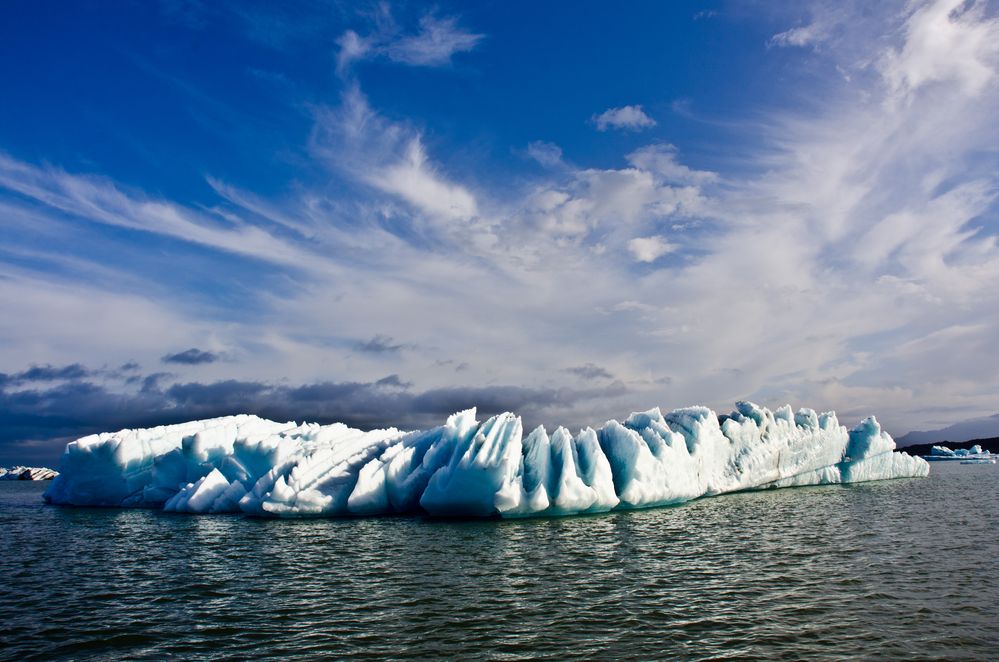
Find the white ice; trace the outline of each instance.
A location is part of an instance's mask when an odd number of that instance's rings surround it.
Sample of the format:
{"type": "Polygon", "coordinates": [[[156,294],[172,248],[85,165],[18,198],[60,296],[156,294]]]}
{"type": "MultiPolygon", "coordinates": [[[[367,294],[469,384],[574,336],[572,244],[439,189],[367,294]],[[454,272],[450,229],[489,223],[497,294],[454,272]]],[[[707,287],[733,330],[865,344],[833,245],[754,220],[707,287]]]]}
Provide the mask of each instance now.
{"type": "Polygon", "coordinates": [[[30,480],[35,481],[52,479],[58,474],[54,470],[44,467],[13,466],[15,467],[7,468],[0,467],[0,480],[30,480]]]}
{"type": "Polygon", "coordinates": [[[953,449],[943,446],[932,446],[930,455],[924,456],[925,459],[932,461],[945,461],[949,460],[953,461],[975,459],[990,460],[994,457],[989,451],[985,451],[980,445],[976,444],[969,449],[953,449]]]}
{"type": "Polygon", "coordinates": [[[658,408],[573,435],[561,426],[550,434],[541,426],[525,436],[520,418],[507,412],[478,423],[474,409],[453,414],[440,428],[408,433],[393,429],[364,432],[342,425],[280,423],[245,415],[89,436],[67,444],[59,471],[44,499],[52,504],[153,507],[175,512],[208,513],[242,512],[266,516],[348,516],[413,513],[447,516],[515,517],[587,513],[681,503],[699,497],[750,489],[853,482],[928,475],[926,461],[895,451],[895,443],[872,416],[848,432],[833,414],[781,407],[774,412],[750,403],[738,403],[736,412],[720,417],[705,407],[680,408],[664,416],[658,408]]]}

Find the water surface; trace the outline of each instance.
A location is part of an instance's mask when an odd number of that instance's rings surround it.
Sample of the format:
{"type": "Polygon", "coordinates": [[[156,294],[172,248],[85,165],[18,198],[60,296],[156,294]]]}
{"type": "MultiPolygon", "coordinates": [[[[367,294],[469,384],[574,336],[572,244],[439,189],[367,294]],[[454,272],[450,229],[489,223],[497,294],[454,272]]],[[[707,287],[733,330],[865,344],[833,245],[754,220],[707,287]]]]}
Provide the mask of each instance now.
{"type": "Polygon", "coordinates": [[[155,659],[348,656],[483,658],[786,659],[844,657],[987,659],[999,656],[999,636],[994,625],[999,597],[999,496],[999,465],[933,465],[930,478],[741,493],[695,501],[679,507],[569,518],[514,521],[445,521],[408,517],[343,520],[268,520],[237,516],[185,516],[145,510],[65,509],[41,504],[42,483],[0,482],[0,571],[6,590],[0,609],[4,638],[1,659],[100,658],[155,659]]]}

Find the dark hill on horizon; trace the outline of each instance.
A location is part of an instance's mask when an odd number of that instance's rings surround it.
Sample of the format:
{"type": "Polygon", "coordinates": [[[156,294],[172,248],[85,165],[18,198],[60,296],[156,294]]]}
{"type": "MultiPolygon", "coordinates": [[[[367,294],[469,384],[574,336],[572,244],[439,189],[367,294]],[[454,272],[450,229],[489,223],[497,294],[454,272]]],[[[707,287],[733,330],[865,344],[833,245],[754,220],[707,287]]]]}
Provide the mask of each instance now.
{"type": "Polygon", "coordinates": [[[897,446],[901,448],[916,444],[921,445],[939,443],[943,440],[953,440],[957,442],[966,442],[972,440],[991,439],[999,436],[999,413],[988,416],[962,421],[940,429],[927,431],[912,431],[895,439],[897,446]]]}

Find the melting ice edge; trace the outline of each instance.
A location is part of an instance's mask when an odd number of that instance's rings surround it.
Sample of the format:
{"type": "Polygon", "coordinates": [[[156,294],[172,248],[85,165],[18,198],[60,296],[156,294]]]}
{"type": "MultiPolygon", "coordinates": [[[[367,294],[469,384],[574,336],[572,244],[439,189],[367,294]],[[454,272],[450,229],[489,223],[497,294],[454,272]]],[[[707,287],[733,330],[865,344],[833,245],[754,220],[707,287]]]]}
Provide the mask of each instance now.
{"type": "Polygon", "coordinates": [[[540,426],[525,437],[520,417],[508,412],[478,423],[475,408],[451,415],[444,425],[425,431],[403,432],[393,428],[365,432],[337,423],[331,425],[280,423],[245,414],[165,426],[92,435],[69,443],[61,457],[60,472],[44,495],[46,502],[60,505],[146,507],[189,513],[246,513],[268,516],[348,516],[414,513],[447,516],[514,517],[586,513],[667,505],[739,490],[855,482],[928,475],[929,465],[923,459],[895,451],[895,443],[872,416],[848,432],[834,414],[784,406],[775,411],[742,401],[730,415],[720,417],[706,407],[682,408],[663,415],[658,408],[572,435],[562,426],[550,435],[540,426]]]}

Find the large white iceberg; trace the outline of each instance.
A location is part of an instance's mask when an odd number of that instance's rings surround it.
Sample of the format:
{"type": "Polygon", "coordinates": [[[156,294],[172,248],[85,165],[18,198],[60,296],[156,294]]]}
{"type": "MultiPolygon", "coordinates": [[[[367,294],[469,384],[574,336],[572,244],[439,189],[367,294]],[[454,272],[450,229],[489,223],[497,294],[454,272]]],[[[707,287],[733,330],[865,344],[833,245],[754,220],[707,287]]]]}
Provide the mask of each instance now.
{"type": "Polygon", "coordinates": [[[245,415],[88,436],[68,444],[61,459],[60,472],[43,497],[51,504],[153,507],[176,512],[209,513],[241,512],[267,516],[348,516],[413,513],[447,516],[514,517],[587,513],[675,504],[701,497],[748,489],[854,482],[928,475],[928,463],[895,450],[895,443],[872,416],[848,432],[833,414],[781,407],[774,412],[750,403],[738,403],[736,412],[720,417],[704,406],[678,409],[664,416],[658,408],[573,435],[561,426],[550,435],[541,426],[524,436],[521,418],[507,412],[478,423],[475,408],[454,414],[439,428],[407,433],[392,428],[365,432],[342,425],[280,423],[245,415]]]}

